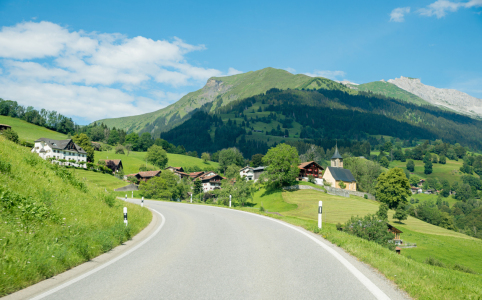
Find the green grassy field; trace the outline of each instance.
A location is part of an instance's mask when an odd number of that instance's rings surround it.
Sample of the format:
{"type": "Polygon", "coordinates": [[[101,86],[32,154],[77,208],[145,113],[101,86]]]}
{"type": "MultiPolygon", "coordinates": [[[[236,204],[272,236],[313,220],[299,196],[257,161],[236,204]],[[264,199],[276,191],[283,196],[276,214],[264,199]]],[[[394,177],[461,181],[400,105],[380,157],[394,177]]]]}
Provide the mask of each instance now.
{"type": "Polygon", "coordinates": [[[116,200],[114,194],[108,192],[87,180],[82,179],[82,172],[77,176],[72,170],[52,164],[29,152],[27,148],[15,144],[0,137],[0,227],[0,247],[2,254],[0,261],[0,297],[65,271],[107,251],[129,239],[150,223],[152,215],[146,208],[116,200]],[[122,220],[124,205],[129,209],[129,226],[126,227],[122,220]]]}
{"type": "MultiPolygon", "coordinates": [[[[424,174],[424,163],[421,161],[414,161],[415,165],[415,169],[413,173],[419,177],[424,179],[429,178],[433,178],[444,179],[448,180],[451,184],[456,181],[461,181],[460,177],[464,174],[458,171],[463,164],[463,160],[456,161],[447,159],[446,164],[433,164],[433,172],[430,174],[424,174]]],[[[391,161],[389,168],[398,167],[404,169],[406,169],[407,162],[391,161]]]]}
{"type": "Polygon", "coordinates": [[[33,143],[36,140],[43,137],[53,139],[59,140],[68,139],[67,135],[50,130],[46,128],[35,125],[19,119],[6,116],[0,116],[0,124],[5,124],[10,125],[15,132],[19,135],[20,140],[22,140],[33,143]]]}
{"type": "Polygon", "coordinates": [[[318,201],[323,201],[323,229],[321,233],[323,237],[341,247],[362,261],[372,266],[416,299],[479,299],[482,294],[482,276],[453,270],[454,265],[458,264],[469,268],[477,273],[482,274],[482,241],[432,225],[411,217],[402,224],[397,223],[392,217],[394,212],[390,210],[389,215],[390,223],[403,231],[401,236],[405,243],[415,243],[417,248],[402,248],[402,255],[398,255],[391,251],[376,244],[336,230],[335,224],[339,222],[344,223],[352,214],[362,216],[368,213],[375,213],[378,209],[378,202],[356,197],[347,198],[335,196],[312,190],[284,191],[267,194],[261,189],[254,197],[255,207],[241,209],[258,213],[261,200],[265,209],[270,212],[276,212],[278,208],[279,215],[271,214],[266,215],[300,226],[312,231],[317,232],[316,224],[318,201]],[[446,268],[428,265],[424,262],[429,256],[445,264],[446,268]]]}
{"type": "MultiPolygon", "coordinates": [[[[145,166],[146,162],[145,160],[146,152],[139,152],[131,151],[129,155],[123,154],[116,154],[114,150],[109,151],[95,152],[95,163],[100,159],[121,159],[124,169],[124,174],[131,174],[139,172],[139,167],[145,166]]],[[[205,164],[201,159],[189,156],[176,154],[172,154],[168,153],[168,166],[179,167],[190,167],[197,166],[201,168],[201,169],[212,168],[213,171],[217,171],[219,167],[219,163],[209,161],[205,164]]],[[[156,169],[154,165],[148,163],[148,167],[156,169]]]]}

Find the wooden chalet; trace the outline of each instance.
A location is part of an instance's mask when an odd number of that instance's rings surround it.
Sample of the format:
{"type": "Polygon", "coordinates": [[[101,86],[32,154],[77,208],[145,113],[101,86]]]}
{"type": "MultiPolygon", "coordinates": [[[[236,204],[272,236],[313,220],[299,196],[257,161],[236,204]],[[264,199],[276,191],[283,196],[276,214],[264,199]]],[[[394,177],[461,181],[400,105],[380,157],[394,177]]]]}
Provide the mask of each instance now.
{"type": "Polygon", "coordinates": [[[402,244],[403,242],[400,237],[400,234],[403,233],[402,231],[391,225],[387,223],[388,231],[394,234],[395,236],[394,240],[395,244],[402,244]]]}
{"type": "Polygon", "coordinates": [[[131,176],[135,176],[139,181],[143,181],[146,182],[150,179],[154,177],[159,177],[161,173],[161,170],[156,170],[158,171],[145,171],[134,174],[128,175],[131,176]]]}
{"type": "Polygon", "coordinates": [[[120,171],[123,167],[121,159],[107,160],[108,159],[104,160],[98,160],[100,161],[104,161],[107,167],[112,170],[113,173],[116,173],[120,171]]]}
{"type": "Polygon", "coordinates": [[[300,171],[299,174],[299,178],[305,178],[311,175],[316,178],[321,178],[323,177],[322,172],[324,168],[320,166],[320,165],[313,161],[309,161],[311,162],[305,162],[299,165],[298,167],[300,171]]]}
{"type": "Polygon", "coordinates": [[[221,181],[226,178],[214,173],[215,174],[209,174],[200,178],[202,185],[203,191],[206,192],[221,188],[221,181]]]}
{"type": "Polygon", "coordinates": [[[174,167],[170,166],[166,168],[165,169],[165,170],[169,170],[174,172],[175,171],[180,172],[184,172],[184,169],[181,167],[174,167]]]}

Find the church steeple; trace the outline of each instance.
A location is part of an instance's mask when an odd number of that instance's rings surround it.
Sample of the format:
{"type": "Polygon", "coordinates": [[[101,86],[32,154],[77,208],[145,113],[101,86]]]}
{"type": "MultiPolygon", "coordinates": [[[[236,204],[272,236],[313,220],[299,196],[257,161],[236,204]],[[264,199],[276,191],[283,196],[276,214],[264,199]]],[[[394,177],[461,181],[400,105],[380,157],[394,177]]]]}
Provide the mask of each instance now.
{"type": "Polygon", "coordinates": [[[343,159],[339,152],[336,144],[335,148],[335,152],[331,159],[331,167],[336,167],[343,168],[343,159]]]}

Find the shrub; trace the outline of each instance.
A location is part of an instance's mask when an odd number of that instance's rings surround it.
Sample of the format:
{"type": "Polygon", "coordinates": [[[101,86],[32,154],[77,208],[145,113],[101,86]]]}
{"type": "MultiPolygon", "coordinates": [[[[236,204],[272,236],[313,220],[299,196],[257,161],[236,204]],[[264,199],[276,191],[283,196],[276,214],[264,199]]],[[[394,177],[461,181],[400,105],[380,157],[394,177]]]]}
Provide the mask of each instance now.
{"type": "Polygon", "coordinates": [[[424,263],[434,266],[440,267],[442,268],[446,268],[446,265],[432,257],[429,257],[425,259],[424,263]]]}
{"type": "Polygon", "coordinates": [[[265,212],[265,210],[263,206],[260,206],[259,211],[261,212],[265,212]]]}
{"type": "Polygon", "coordinates": [[[116,145],[115,152],[117,154],[125,154],[125,151],[124,146],[120,145],[118,145],[117,147],[116,145]]]}
{"type": "Polygon", "coordinates": [[[19,143],[19,138],[17,133],[13,130],[9,128],[10,129],[3,130],[1,133],[9,140],[15,143],[19,143]]]}
{"type": "Polygon", "coordinates": [[[368,195],[366,194],[364,194],[364,199],[368,199],[368,195]]]}
{"type": "Polygon", "coordinates": [[[344,227],[344,231],[348,233],[370,241],[373,241],[383,246],[393,250],[395,246],[392,242],[394,235],[387,230],[387,223],[378,216],[374,214],[369,214],[363,217],[353,216],[346,222],[344,227]]]}
{"type": "Polygon", "coordinates": [[[308,175],[308,182],[315,184],[315,177],[312,175],[308,175]]]}
{"type": "Polygon", "coordinates": [[[459,264],[455,264],[453,267],[453,270],[455,270],[471,274],[476,274],[476,272],[469,268],[459,264]]]}

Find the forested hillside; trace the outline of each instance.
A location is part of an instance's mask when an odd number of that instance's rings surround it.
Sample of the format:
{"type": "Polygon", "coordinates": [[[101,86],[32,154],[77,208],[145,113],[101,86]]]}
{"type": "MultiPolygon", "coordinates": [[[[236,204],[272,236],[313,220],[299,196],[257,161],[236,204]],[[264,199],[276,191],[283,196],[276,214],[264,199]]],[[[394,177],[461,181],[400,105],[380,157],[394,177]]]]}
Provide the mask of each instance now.
{"type": "Polygon", "coordinates": [[[324,142],[339,139],[355,141],[367,141],[372,135],[385,135],[407,140],[419,139],[428,140],[440,139],[453,144],[458,143],[476,149],[482,149],[482,122],[431,106],[421,106],[395,99],[369,93],[352,94],[336,90],[319,89],[314,91],[270,89],[267,93],[232,102],[229,106],[221,107],[211,112],[211,106],[207,104],[199,109],[189,120],[167,132],[161,134],[162,138],[176,145],[183,145],[188,151],[207,152],[214,152],[223,148],[237,146],[247,158],[256,153],[265,153],[269,146],[281,142],[295,142],[300,140],[318,145],[324,142]]]}

